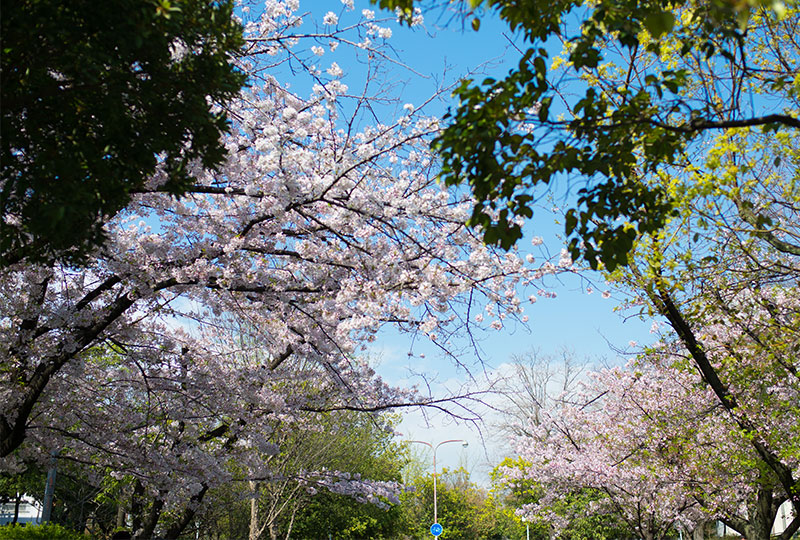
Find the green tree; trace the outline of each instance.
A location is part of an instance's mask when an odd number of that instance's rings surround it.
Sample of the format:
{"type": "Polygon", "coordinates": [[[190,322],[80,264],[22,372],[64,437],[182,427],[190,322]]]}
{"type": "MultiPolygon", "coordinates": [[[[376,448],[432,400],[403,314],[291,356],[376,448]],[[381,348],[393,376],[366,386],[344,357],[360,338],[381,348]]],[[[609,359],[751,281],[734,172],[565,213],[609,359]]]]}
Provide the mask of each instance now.
{"type": "Polygon", "coordinates": [[[322,491],[305,504],[297,514],[292,533],[293,538],[313,540],[328,535],[335,539],[354,539],[367,538],[376,539],[397,538],[402,531],[402,510],[398,505],[385,509],[359,502],[351,497],[322,491]]]}
{"type": "MultiPolygon", "coordinates": [[[[437,491],[438,521],[443,527],[442,539],[462,539],[466,540],[495,539],[524,536],[525,529],[520,520],[503,508],[499,500],[471,482],[468,472],[462,468],[455,470],[445,468],[437,476],[437,491]]],[[[429,529],[433,522],[433,476],[429,474],[406,482],[414,489],[403,494],[400,501],[404,508],[410,538],[425,538],[430,537],[429,529]]]]}
{"type": "MultiPolygon", "coordinates": [[[[406,461],[405,453],[393,440],[393,434],[382,425],[387,419],[395,426],[400,417],[384,415],[378,423],[372,415],[346,412],[331,415],[331,425],[316,437],[312,437],[312,445],[325,449],[319,464],[331,469],[345,471],[368,480],[400,482],[402,469],[406,461]]],[[[314,496],[301,498],[303,502],[294,516],[294,522],[291,528],[291,537],[313,540],[328,534],[334,539],[385,538],[396,538],[402,530],[402,510],[396,505],[374,504],[362,497],[354,497],[320,489],[314,496]]]]}
{"type": "MultiPolygon", "coordinates": [[[[500,501],[503,512],[521,522],[520,518],[516,517],[516,510],[526,505],[537,503],[543,494],[543,485],[520,474],[518,478],[513,481],[509,479],[508,471],[516,470],[523,472],[525,465],[524,459],[506,457],[498,465],[494,467],[490,474],[492,485],[491,494],[500,501]]],[[[550,528],[546,520],[533,520],[528,523],[528,532],[530,537],[539,540],[547,540],[550,536],[550,528]]]]}
{"type": "MultiPolygon", "coordinates": [[[[85,464],[60,459],[57,464],[56,479],[51,512],[51,523],[56,524],[65,530],[76,532],[90,531],[93,535],[107,535],[114,529],[115,523],[117,504],[109,495],[106,488],[98,483],[103,481],[85,464]]],[[[23,494],[42,502],[48,472],[46,467],[34,462],[28,464],[24,472],[13,474],[0,474],[0,504],[15,504],[23,494]]],[[[43,538],[51,538],[49,529],[41,529],[35,534],[41,534],[43,538]]],[[[58,537],[54,531],[52,538],[58,537]]]]}
{"type": "Polygon", "coordinates": [[[26,495],[42,498],[44,484],[44,476],[39,467],[28,467],[25,471],[15,474],[10,474],[6,472],[0,475],[0,505],[13,505],[14,508],[10,523],[15,525],[19,516],[19,508],[22,503],[22,497],[26,495]]]}
{"type": "MultiPolygon", "coordinates": [[[[701,2],[694,0],[601,0],[593,3],[574,0],[470,0],[468,9],[461,1],[463,15],[470,16],[483,7],[494,12],[527,41],[517,66],[504,79],[466,80],[454,91],[460,105],[446,117],[446,127],[435,144],[443,160],[442,178],[448,185],[468,183],[477,201],[469,223],[483,230],[485,242],[509,247],[523,235],[519,218],[531,218],[535,200],[556,181],[583,182],[566,215],[565,226],[573,259],[583,256],[593,268],[602,263],[610,270],[625,262],[637,235],[657,232],[674,212],[672,193],[659,181],[662,171],[673,168],[706,143],[708,137],[730,127],[757,127],[781,133],[798,129],[798,61],[791,42],[797,23],[797,13],[779,1],[701,2]],[[563,43],[561,55],[551,59],[554,41],[563,43]]],[[[414,0],[380,0],[380,6],[410,10],[414,0]]]]}
{"type": "Polygon", "coordinates": [[[224,152],[219,136],[228,129],[226,116],[220,107],[236,94],[245,80],[231,60],[243,45],[241,28],[232,18],[232,0],[113,0],[108,2],[43,0],[3,1],[0,31],[2,38],[2,62],[0,66],[2,113],[0,156],[0,267],[24,260],[80,262],[104,240],[103,224],[127,204],[132,193],[142,190],[157,168],[163,173],[157,181],[177,196],[189,185],[192,166],[212,167],[222,162],[224,152]]]}
{"type": "Polygon", "coordinates": [[[379,538],[395,538],[403,531],[402,510],[397,504],[387,504],[364,493],[336,493],[323,482],[318,482],[326,470],[332,478],[338,475],[366,481],[399,482],[406,458],[404,451],[393,442],[392,431],[385,429],[398,420],[390,415],[377,415],[347,411],[317,414],[315,426],[277,425],[273,440],[281,448],[278,454],[263,457],[269,464],[271,477],[257,480],[248,480],[249,473],[232,463],[234,482],[211,491],[208,497],[218,502],[198,518],[203,522],[200,527],[202,538],[283,538],[316,539],[330,536],[337,539],[379,538]]]}

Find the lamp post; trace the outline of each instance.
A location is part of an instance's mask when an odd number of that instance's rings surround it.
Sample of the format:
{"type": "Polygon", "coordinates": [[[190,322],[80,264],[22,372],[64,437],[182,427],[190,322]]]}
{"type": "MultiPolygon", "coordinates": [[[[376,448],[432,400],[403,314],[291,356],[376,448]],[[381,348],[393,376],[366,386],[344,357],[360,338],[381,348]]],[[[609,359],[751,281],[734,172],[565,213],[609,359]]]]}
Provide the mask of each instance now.
{"type": "Polygon", "coordinates": [[[418,440],[411,440],[408,442],[423,444],[431,448],[433,452],[433,471],[434,505],[434,524],[438,524],[437,490],[437,481],[436,458],[436,453],[439,447],[444,444],[456,442],[461,442],[463,447],[467,447],[469,442],[459,439],[454,439],[452,440],[446,440],[434,445],[430,442],[418,440]]]}

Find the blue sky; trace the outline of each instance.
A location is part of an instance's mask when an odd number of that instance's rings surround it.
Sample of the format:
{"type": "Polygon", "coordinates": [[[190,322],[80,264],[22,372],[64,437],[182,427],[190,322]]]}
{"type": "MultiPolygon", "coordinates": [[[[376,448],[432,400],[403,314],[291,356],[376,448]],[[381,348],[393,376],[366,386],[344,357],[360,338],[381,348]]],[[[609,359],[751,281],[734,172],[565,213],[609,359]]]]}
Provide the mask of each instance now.
{"type": "MultiPolygon", "coordinates": [[[[530,321],[527,327],[507,328],[489,335],[482,343],[482,364],[474,355],[468,354],[458,360],[469,366],[476,381],[470,381],[469,374],[438,354],[432,345],[388,330],[368,352],[377,362],[379,372],[388,382],[403,386],[423,381],[411,373],[425,372],[434,393],[443,394],[446,388],[455,389],[469,383],[478,389],[485,373],[501,370],[511,356],[535,348],[547,354],[567,346],[579,357],[603,358],[607,363],[620,363],[618,350],[629,348],[629,342],[647,343],[652,340],[649,323],[613,312],[621,297],[602,298],[601,292],[607,288],[600,276],[587,274],[582,278],[571,276],[549,280],[546,288],[557,293],[557,298],[543,299],[525,309],[530,321]],[[595,291],[590,294],[586,291],[590,285],[595,291]]],[[[380,76],[378,83],[386,85],[398,100],[379,109],[379,114],[399,112],[405,102],[420,106],[440,87],[454,83],[471,71],[479,81],[488,76],[502,77],[518,62],[519,54],[512,43],[515,39],[502,22],[490,17],[483,17],[480,30],[475,32],[466,24],[439,12],[425,14],[426,22],[422,27],[408,28],[393,21],[379,23],[392,29],[392,36],[387,42],[393,49],[397,63],[380,76]]],[[[406,414],[399,429],[405,439],[422,439],[435,444],[446,439],[465,439],[471,444],[466,450],[457,444],[443,445],[436,456],[440,467],[466,466],[478,483],[488,484],[489,463],[496,463],[511,451],[508,442],[495,437],[489,424],[480,429],[439,415],[424,419],[418,413],[406,414]]],[[[322,22],[326,12],[332,11],[340,16],[339,27],[352,23],[364,9],[375,10],[376,20],[391,16],[364,0],[355,0],[355,9],[349,13],[340,0],[301,0],[299,13],[311,14],[297,31],[303,33],[325,28],[322,22]]],[[[313,60],[323,72],[335,60],[345,72],[344,81],[357,93],[363,86],[366,73],[363,53],[360,58],[339,49],[313,60]]],[[[557,237],[562,229],[550,207],[542,207],[526,227],[526,238],[521,243],[529,246],[530,237],[542,236],[549,252],[557,254],[563,246],[557,237]]],[[[442,115],[452,103],[448,92],[425,107],[424,114],[442,115]]],[[[292,90],[304,96],[311,85],[301,79],[293,80],[292,90]]],[[[486,418],[491,425],[492,414],[486,411],[486,418]]],[[[554,200],[555,205],[564,203],[563,198],[554,200]]],[[[394,117],[388,117],[383,122],[391,123],[394,117]]]]}

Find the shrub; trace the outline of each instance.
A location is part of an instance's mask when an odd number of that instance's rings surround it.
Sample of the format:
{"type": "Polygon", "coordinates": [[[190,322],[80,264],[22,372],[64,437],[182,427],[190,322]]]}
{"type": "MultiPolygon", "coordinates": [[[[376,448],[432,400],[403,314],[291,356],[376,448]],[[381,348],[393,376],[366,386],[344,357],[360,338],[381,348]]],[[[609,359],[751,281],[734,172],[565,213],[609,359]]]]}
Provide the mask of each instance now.
{"type": "Polygon", "coordinates": [[[91,537],[66,528],[60,525],[47,523],[42,525],[29,525],[25,526],[17,524],[16,525],[0,526],[0,540],[89,540],[91,537]]]}

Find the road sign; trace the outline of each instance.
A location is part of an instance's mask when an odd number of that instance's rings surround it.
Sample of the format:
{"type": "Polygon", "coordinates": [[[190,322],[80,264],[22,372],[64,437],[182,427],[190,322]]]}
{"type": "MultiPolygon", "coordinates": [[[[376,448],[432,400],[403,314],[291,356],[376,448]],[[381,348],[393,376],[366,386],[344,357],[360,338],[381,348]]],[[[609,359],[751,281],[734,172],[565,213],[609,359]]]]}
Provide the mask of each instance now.
{"type": "Polygon", "coordinates": [[[437,537],[442,534],[443,530],[443,528],[439,523],[435,523],[430,527],[430,531],[433,536],[437,537]]]}

